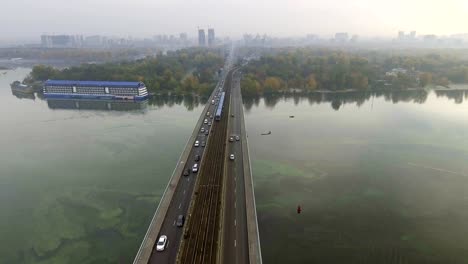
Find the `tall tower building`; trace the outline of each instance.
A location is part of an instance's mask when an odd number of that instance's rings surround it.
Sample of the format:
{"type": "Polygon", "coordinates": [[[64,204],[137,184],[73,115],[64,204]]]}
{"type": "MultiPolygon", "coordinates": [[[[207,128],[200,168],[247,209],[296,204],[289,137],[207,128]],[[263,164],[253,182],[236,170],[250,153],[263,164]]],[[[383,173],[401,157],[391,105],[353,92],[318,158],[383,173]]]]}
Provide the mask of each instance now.
{"type": "Polygon", "coordinates": [[[212,47],[213,45],[214,47],[215,41],[215,33],[213,28],[209,28],[211,29],[208,29],[208,46],[212,47]]]}
{"type": "Polygon", "coordinates": [[[198,42],[199,46],[206,46],[206,40],[205,33],[204,29],[199,29],[198,32],[198,42]]]}

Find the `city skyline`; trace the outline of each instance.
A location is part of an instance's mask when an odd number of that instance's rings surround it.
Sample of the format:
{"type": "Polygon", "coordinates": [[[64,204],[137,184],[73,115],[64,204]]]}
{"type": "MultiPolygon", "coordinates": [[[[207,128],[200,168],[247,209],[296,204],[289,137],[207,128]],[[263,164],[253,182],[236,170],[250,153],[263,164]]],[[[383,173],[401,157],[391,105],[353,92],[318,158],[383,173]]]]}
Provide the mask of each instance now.
{"type": "Polygon", "coordinates": [[[433,1],[429,4],[423,0],[407,1],[400,0],[390,1],[381,1],[359,0],[353,2],[336,0],[324,1],[289,0],[255,1],[239,0],[235,2],[207,0],[201,3],[187,3],[181,0],[156,2],[150,0],[122,1],[101,0],[93,2],[50,0],[40,1],[26,0],[21,2],[6,2],[2,7],[3,13],[0,17],[0,23],[16,25],[3,28],[2,39],[31,39],[42,34],[58,34],[111,35],[141,37],[150,37],[156,34],[169,34],[179,32],[187,32],[190,37],[196,37],[196,27],[216,28],[218,35],[239,38],[245,33],[256,33],[282,37],[290,37],[314,34],[325,36],[332,36],[337,32],[346,32],[366,37],[378,37],[393,38],[398,31],[415,31],[425,34],[447,35],[468,32],[468,2],[459,0],[433,1]],[[51,16],[46,14],[51,11],[43,6],[54,6],[54,10],[62,10],[51,16]],[[86,17],[85,20],[70,19],[70,17],[86,17]],[[185,17],[183,20],[175,20],[174,17],[185,17]]]}

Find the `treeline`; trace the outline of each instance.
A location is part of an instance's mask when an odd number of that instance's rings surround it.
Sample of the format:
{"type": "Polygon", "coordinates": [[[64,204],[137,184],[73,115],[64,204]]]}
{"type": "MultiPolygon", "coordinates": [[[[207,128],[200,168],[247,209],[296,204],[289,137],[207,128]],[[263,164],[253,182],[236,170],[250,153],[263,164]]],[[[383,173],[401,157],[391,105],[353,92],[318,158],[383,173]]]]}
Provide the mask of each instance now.
{"type": "Polygon", "coordinates": [[[221,50],[212,50],[194,48],[168,52],[165,54],[159,53],[158,55],[135,61],[129,61],[117,63],[93,64],[84,64],[79,66],[62,69],[41,65],[35,66],[24,82],[44,81],[48,79],[81,80],[116,81],[141,81],[145,83],[149,91],[154,93],[161,94],[173,93],[176,94],[209,94],[215,84],[218,70],[223,64],[224,56],[221,50]]]}
{"type": "Polygon", "coordinates": [[[466,58],[466,51],[460,51],[464,56],[453,54],[438,54],[433,51],[427,54],[407,55],[396,55],[392,52],[355,51],[332,50],[316,48],[289,48],[287,49],[273,51],[268,54],[263,54],[258,60],[252,60],[245,66],[242,84],[243,94],[249,95],[280,92],[293,89],[298,89],[302,91],[327,90],[339,90],[352,89],[356,90],[377,89],[402,89],[412,87],[422,87],[433,84],[447,86],[451,83],[468,83],[468,62],[466,58]],[[399,69],[398,71],[392,72],[393,69],[399,69]]]}

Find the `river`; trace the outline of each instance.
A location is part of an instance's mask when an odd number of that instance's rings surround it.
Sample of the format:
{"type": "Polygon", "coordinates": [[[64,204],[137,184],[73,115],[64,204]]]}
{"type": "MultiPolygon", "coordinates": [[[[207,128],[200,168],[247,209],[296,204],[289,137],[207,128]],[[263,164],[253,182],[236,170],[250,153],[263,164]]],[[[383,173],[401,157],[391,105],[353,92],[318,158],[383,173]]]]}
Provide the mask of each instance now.
{"type": "Polygon", "coordinates": [[[279,96],[244,100],[255,187],[261,245],[264,263],[468,263],[468,103],[468,91],[432,92],[410,91],[389,93],[359,93],[313,94],[307,97],[291,96],[286,98],[279,96]],[[272,131],[271,135],[261,136],[265,131],[272,131]],[[296,213],[299,205],[302,209],[301,214],[296,213]]]}
{"type": "MultiPolygon", "coordinates": [[[[387,93],[366,93],[312,94],[308,96],[274,96],[244,99],[246,123],[249,139],[263,258],[265,263],[464,263],[468,262],[468,129],[468,100],[466,91],[433,92],[410,91],[387,93]],[[299,204],[303,210],[299,215],[296,210],[299,204]],[[271,135],[261,136],[269,130],[271,135]]],[[[143,103],[88,102],[59,100],[52,101],[12,94],[8,84],[29,74],[28,68],[0,72],[0,147],[0,243],[0,263],[131,263],[180,154],[193,128],[205,102],[192,97],[162,97],[143,103]]]]}
{"type": "Polygon", "coordinates": [[[0,263],[119,263],[130,263],[136,253],[171,174],[203,108],[203,102],[193,98],[175,97],[164,97],[150,102],[136,103],[77,102],[63,100],[51,101],[12,94],[9,83],[24,78],[30,69],[18,69],[14,71],[0,71],[0,148],[0,241],[0,263]]]}

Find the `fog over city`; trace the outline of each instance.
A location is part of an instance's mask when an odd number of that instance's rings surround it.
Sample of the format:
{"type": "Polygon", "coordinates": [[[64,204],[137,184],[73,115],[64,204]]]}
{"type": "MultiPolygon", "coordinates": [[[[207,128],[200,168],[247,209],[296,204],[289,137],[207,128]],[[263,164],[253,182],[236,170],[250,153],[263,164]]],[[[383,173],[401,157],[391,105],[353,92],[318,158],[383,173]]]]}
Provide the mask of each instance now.
{"type": "Polygon", "coordinates": [[[449,35],[468,32],[468,1],[462,0],[396,0],[392,1],[376,0],[239,0],[213,0],[197,1],[175,0],[135,0],[131,1],[121,0],[32,0],[14,1],[2,1],[0,21],[2,25],[2,41],[37,39],[42,34],[92,34],[147,37],[157,34],[167,34],[187,32],[190,37],[196,37],[196,27],[215,27],[219,36],[241,37],[245,33],[257,33],[278,36],[298,36],[308,34],[317,34],[323,36],[331,36],[336,32],[347,32],[364,37],[394,37],[399,30],[413,31],[423,34],[449,35]]]}

